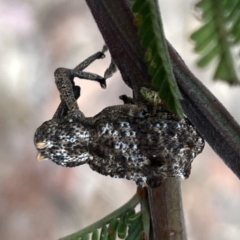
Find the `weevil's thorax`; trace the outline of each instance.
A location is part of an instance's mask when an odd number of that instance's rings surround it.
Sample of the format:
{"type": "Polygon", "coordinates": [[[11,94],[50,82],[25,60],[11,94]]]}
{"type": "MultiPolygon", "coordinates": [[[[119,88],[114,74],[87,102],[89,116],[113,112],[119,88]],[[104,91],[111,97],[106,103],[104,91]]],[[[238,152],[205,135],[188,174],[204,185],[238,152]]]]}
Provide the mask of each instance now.
{"type": "Polygon", "coordinates": [[[87,162],[90,156],[88,150],[88,146],[90,137],[90,133],[89,129],[84,122],[84,118],[73,116],[68,116],[61,119],[54,119],[43,123],[36,131],[34,139],[35,145],[42,159],[48,159],[60,165],[68,167],[74,167],[83,164],[87,162]]]}

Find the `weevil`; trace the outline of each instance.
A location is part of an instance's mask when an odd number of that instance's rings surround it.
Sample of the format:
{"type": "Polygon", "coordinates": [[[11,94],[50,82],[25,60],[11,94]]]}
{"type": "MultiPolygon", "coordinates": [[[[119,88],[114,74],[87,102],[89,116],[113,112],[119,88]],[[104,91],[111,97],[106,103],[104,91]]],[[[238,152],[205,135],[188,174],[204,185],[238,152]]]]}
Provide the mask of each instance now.
{"type": "Polygon", "coordinates": [[[138,186],[145,187],[143,186],[155,187],[159,186],[166,177],[173,177],[180,176],[188,179],[190,174],[192,161],[198,154],[202,152],[204,145],[204,141],[197,131],[187,118],[181,119],[176,115],[167,111],[161,104],[152,107],[144,101],[135,100],[124,95],[120,96],[124,103],[123,105],[111,106],[104,109],[94,117],[85,117],[78,107],[76,100],[80,95],[80,88],[74,84],[73,78],[76,77],[94,80],[99,82],[102,87],[106,87],[106,79],[116,70],[113,61],[103,77],[89,73],[85,74],[82,70],[95,60],[104,56],[104,52],[99,52],[89,58],[72,70],[64,68],[60,68],[55,71],[55,82],[60,93],[61,103],[54,116],[51,120],[44,122],[36,131],[34,138],[34,142],[38,152],[38,160],[50,160],[61,166],[70,167],[75,167],[84,164],[89,164],[92,170],[104,175],[116,178],[124,178],[135,181],[138,186]]]}

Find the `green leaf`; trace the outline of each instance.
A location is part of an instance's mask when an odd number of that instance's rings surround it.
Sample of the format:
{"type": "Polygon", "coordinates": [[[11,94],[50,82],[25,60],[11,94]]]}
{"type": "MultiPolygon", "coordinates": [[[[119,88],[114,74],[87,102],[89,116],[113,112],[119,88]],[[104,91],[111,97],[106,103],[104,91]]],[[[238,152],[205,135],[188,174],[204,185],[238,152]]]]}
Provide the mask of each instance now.
{"type": "Polygon", "coordinates": [[[131,223],[131,224],[129,228],[128,235],[126,238],[126,240],[138,240],[138,239],[140,240],[141,238],[142,225],[141,218],[141,214],[142,213],[138,214],[132,219],[133,221],[131,223]]]}
{"type": "Polygon", "coordinates": [[[100,230],[100,240],[106,240],[110,239],[112,240],[116,238],[116,234],[117,232],[119,219],[121,220],[122,217],[129,218],[135,215],[135,211],[134,208],[139,204],[140,200],[140,196],[136,193],[129,201],[119,208],[105,217],[96,222],[89,226],[77,232],[63,238],[60,239],[63,240],[81,240],[88,237],[89,240],[89,235],[92,234],[92,239],[97,239],[98,233],[99,228],[100,230]],[[109,224],[108,228],[106,225],[108,225],[109,224]]]}
{"type": "Polygon", "coordinates": [[[129,215],[126,219],[126,224],[129,226],[131,226],[133,222],[141,216],[141,212],[136,213],[138,214],[129,215]]]}
{"type": "Polygon", "coordinates": [[[128,227],[125,221],[126,221],[127,214],[126,214],[119,220],[118,229],[118,236],[120,239],[124,239],[126,237],[127,233],[127,229],[128,227]]]}
{"type": "Polygon", "coordinates": [[[112,219],[110,223],[107,232],[108,230],[108,240],[115,240],[116,238],[116,234],[118,226],[119,221],[115,218],[113,219],[112,219]]]}
{"type": "Polygon", "coordinates": [[[236,82],[235,75],[235,73],[233,72],[231,72],[231,68],[228,67],[229,64],[224,61],[226,60],[222,59],[221,59],[215,72],[214,77],[215,81],[217,79],[225,79],[228,83],[233,84],[236,82]]]}
{"type": "Polygon", "coordinates": [[[100,236],[100,240],[107,240],[108,238],[108,233],[106,225],[104,225],[101,230],[100,236]]]}
{"type": "Polygon", "coordinates": [[[97,229],[93,231],[92,236],[92,240],[98,240],[99,236],[98,230],[97,229]]]}
{"type": "Polygon", "coordinates": [[[207,52],[208,53],[204,56],[199,60],[198,59],[197,65],[200,67],[204,67],[206,66],[213,60],[218,56],[219,52],[219,51],[218,47],[214,47],[211,51],[207,52]]]}
{"type": "Polygon", "coordinates": [[[228,82],[230,84],[238,84],[239,82],[232,54],[232,49],[240,40],[240,0],[200,0],[196,6],[202,10],[202,19],[203,25],[191,35],[191,39],[195,42],[195,51],[200,54],[200,58],[196,64],[200,67],[204,67],[208,66],[214,59],[217,63],[214,75],[214,79],[228,82]]]}
{"type": "Polygon", "coordinates": [[[140,0],[135,0],[135,1],[132,7],[132,10],[135,14],[136,21],[139,27],[139,35],[141,38],[141,44],[146,50],[144,59],[148,63],[149,67],[148,71],[152,78],[152,85],[159,93],[160,98],[167,102],[167,108],[171,111],[177,114],[181,117],[183,117],[183,113],[180,102],[182,98],[175,79],[173,73],[172,66],[169,55],[165,38],[158,4],[156,0],[148,0],[144,1],[140,0]]]}
{"type": "Polygon", "coordinates": [[[89,235],[88,234],[84,236],[83,236],[81,240],[89,240],[89,235]]]}

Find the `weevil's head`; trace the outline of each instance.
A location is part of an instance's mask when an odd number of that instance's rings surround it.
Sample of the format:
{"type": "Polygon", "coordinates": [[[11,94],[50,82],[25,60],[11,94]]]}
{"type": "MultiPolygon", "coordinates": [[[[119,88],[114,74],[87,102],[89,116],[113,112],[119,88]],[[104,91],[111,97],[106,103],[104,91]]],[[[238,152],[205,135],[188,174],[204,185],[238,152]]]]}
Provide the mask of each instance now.
{"type": "Polygon", "coordinates": [[[34,143],[38,153],[37,157],[38,161],[49,160],[54,162],[59,165],[69,167],[73,167],[84,164],[88,161],[89,155],[88,151],[89,133],[83,126],[77,126],[68,119],[65,121],[60,121],[56,119],[52,119],[43,123],[36,131],[34,137],[34,143]]]}

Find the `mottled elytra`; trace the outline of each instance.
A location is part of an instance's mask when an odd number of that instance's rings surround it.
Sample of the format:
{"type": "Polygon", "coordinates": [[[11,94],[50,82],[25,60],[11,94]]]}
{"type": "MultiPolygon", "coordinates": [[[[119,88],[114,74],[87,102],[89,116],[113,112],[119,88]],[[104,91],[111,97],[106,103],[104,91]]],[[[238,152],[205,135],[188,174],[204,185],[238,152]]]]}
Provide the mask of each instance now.
{"type": "Polygon", "coordinates": [[[136,101],[124,95],[119,97],[124,101],[124,105],[111,106],[104,109],[94,117],[86,118],[83,113],[79,110],[76,100],[80,95],[80,88],[74,85],[73,77],[85,78],[98,81],[102,87],[106,86],[106,78],[110,77],[116,69],[113,61],[107,69],[103,78],[95,74],[87,73],[83,74],[82,70],[96,59],[100,58],[105,55],[101,51],[89,58],[72,70],[63,68],[58,69],[55,73],[56,84],[60,92],[61,99],[61,103],[57,111],[52,119],[43,123],[37,130],[34,137],[35,145],[38,151],[38,160],[44,160],[48,159],[62,166],[73,167],[88,163],[91,168],[101,174],[117,178],[124,178],[135,181],[137,185],[155,187],[159,186],[165,177],[170,177],[181,176],[187,179],[190,174],[192,161],[198,154],[202,152],[204,145],[204,140],[198,133],[192,124],[185,118],[179,119],[177,115],[170,113],[160,104],[154,107],[152,112],[151,105],[143,101],[136,101]]]}

